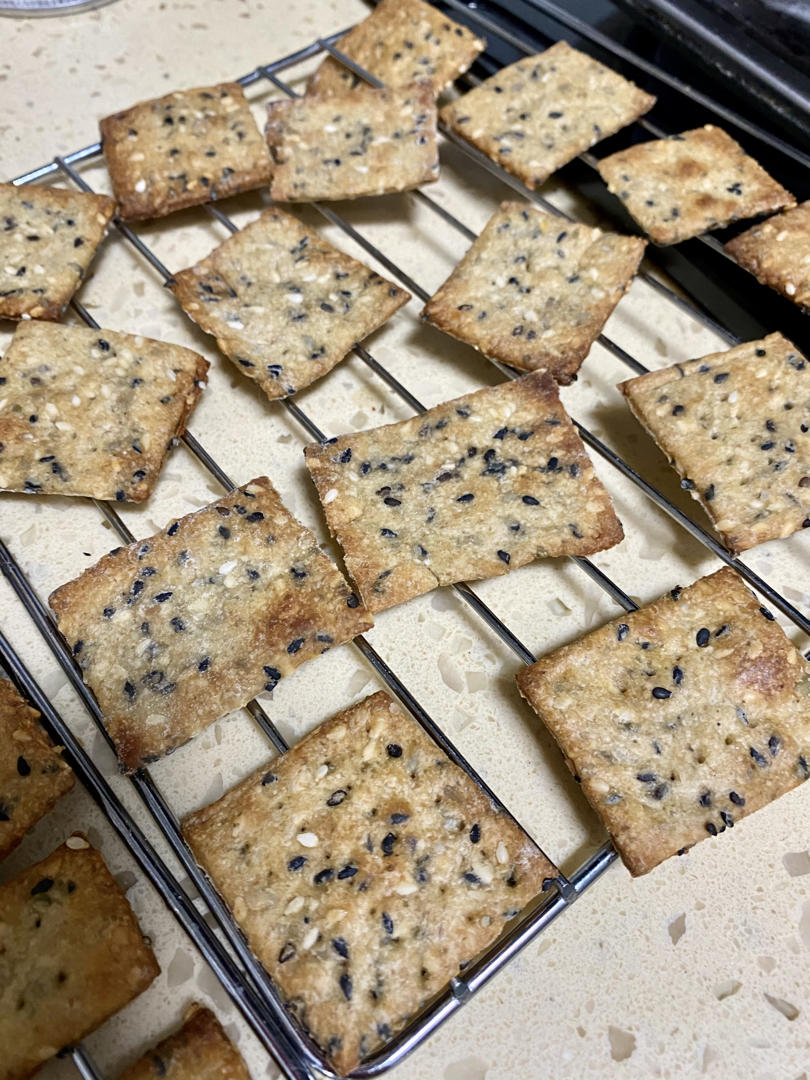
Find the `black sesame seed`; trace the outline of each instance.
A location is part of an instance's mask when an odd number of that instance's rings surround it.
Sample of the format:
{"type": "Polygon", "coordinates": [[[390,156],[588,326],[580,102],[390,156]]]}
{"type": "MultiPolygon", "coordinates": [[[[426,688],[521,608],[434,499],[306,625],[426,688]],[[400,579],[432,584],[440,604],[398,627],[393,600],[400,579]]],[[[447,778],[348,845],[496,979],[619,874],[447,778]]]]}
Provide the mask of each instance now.
{"type": "Polygon", "coordinates": [[[347,792],[343,789],[337,789],[327,798],[326,802],[328,806],[333,807],[341,804],[347,797],[347,792]]]}
{"type": "Polygon", "coordinates": [[[17,770],[19,775],[23,777],[29,776],[31,772],[31,768],[24,756],[20,755],[17,760],[17,770]]]}
{"type": "Polygon", "coordinates": [[[704,647],[708,645],[710,636],[710,631],[706,628],[700,628],[696,635],[696,642],[699,647],[704,647]]]}
{"type": "Polygon", "coordinates": [[[54,879],[46,876],[35,884],[30,891],[30,895],[39,895],[48,892],[52,887],[54,883],[54,879]]]}
{"type": "Polygon", "coordinates": [[[617,638],[619,642],[624,641],[627,637],[629,633],[629,628],[628,624],[622,623],[617,626],[617,638]]]}
{"type": "Polygon", "coordinates": [[[387,745],[387,752],[389,757],[395,758],[399,758],[402,754],[402,748],[397,744],[392,743],[387,745]]]}
{"type": "Polygon", "coordinates": [[[675,666],[672,671],[672,678],[676,685],[681,685],[683,678],[683,671],[677,666],[675,666]]]}
{"type": "Polygon", "coordinates": [[[163,603],[169,599],[170,599],[173,594],[171,591],[165,591],[155,595],[154,600],[159,603],[163,603]]]}
{"type": "Polygon", "coordinates": [[[771,756],[776,756],[780,750],[781,744],[781,740],[779,736],[774,734],[769,737],[768,741],[768,745],[771,756]]]}
{"type": "Polygon", "coordinates": [[[465,872],[463,876],[465,881],[471,884],[480,884],[481,880],[475,873],[471,872],[465,872]]]}
{"type": "Polygon", "coordinates": [[[297,638],[290,642],[287,648],[287,652],[291,655],[297,653],[300,649],[304,642],[304,638],[297,638]]]}
{"type": "Polygon", "coordinates": [[[347,864],[337,874],[338,879],[343,880],[353,877],[358,872],[357,867],[351,864],[347,864]]]}
{"type": "Polygon", "coordinates": [[[396,812],[391,814],[389,819],[392,824],[396,825],[404,823],[409,820],[410,816],[409,814],[400,812],[396,812]]]}
{"type": "Polygon", "coordinates": [[[337,937],[332,940],[332,948],[342,957],[348,959],[349,957],[349,948],[347,942],[341,937],[337,937]]]}
{"type": "Polygon", "coordinates": [[[637,774],[637,780],[643,783],[656,783],[657,778],[655,773],[641,773],[637,774]]]}
{"type": "Polygon", "coordinates": [[[124,692],[131,700],[135,698],[136,694],[136,688],[131,682],[127,681],[124,684],[124,692]]]}
{"type": "Polygon", "coordinates": [[[723,373],[719,373],[715,375],[713,381],[718,384],[725,382],[729,376],[728,371],[723,373]]]}
{"type": "Polygon", "coordinates": [[[284,963],[296,956],[296,951],[295,947],[291,942],[287,942],[280,951],[278,958],[280,963],[284,963]]]}
{"type": "Polygon", "coordinates": [[[724,810],[721,810],[720,813],[721,818],[726,826],[730,828],[734,827],[734,821],[730,813],[724,810]]]}
{"type": "Polygon", "coordinates": [[[652,689],[652,697],[663,700],[671,697],[671,691],[663,687],[657,686],[652,689]]]}
{"type": "Polygon", "coordinates": [[[666,782],[662,782],[655,787],[652,792],[652,797],[657,800],[662,800],[669,791],[669,786],[666,782]]]}
{"type": "Polygon", "coordinates": [[[179,521],[175,521],[167,530],[167,535],[172,536],[176,534],[179,528],[179,521]]]}
{"type": "Polygon", "coordinates": [[[218,528],[218,532],[221,537],[225,539],[230,538],[231,533],[229,528],[221,524],[218,528]]]}
{"type": "Polygon", "coordinates": [[[115,611],[115,607],[105,607],[103,610],[103,616],[108,619],[114,615],[115,611]]]}
{"type": "Polygon", "coordinates": [[[352,982],[350,976],[345,973],[340,976],[339,984],[346,1000],[351,1000],[352,996],[352,982]]]}
{"type": "Polygon", "coordinates": [[[382,912],[382,922],[385,932],[390,935],[394,933],[394,924],[392,918],[387,912],[382,912]]]}
{"type": "Polygon", "coordinates": [[[498,548],[497,554],[498,558],[502,561],[507,565],[509,565],[511,557],[509,552],[498,548]]]}
{"type": "Polygon", "coordinates": [[[264,514],[260,511],[256,511],[251,513],[246,516],[246,521],[248,522],[255,523],[264,520],[264,514]]]}
{"type": "Polygon", "coordinates": [[[176,633],[184,632],[185,628],[185,625],[182,619],[175,617],[170,620],[170,623],[176,633]]]}
{"type": "Polygon", "coordinates": [[[765,767],[768,763],[764,755],[759,752],[755,747],[750,747],[750,756],[759,767],[765,767]]]}
{"type": "Polygon", "coordinates": [[[289,871],[296,871],[302,868],[307,861],[307,857],[303,855],[299,855],[289,860],[287,867],[289,871]]]}
{"type": "Polygon", "coordinates": [[[314,884],[318,885],[323,884],[331,880],[334,876],[334,869],[327,867],[314,875],[313,880],[314,884]]]}
{"type": "Polygon", "coordinates": [[[381,843],[381,848],[385,856],[389,856],[393,854],[393,848],[397,838],[396,834],[389,832],[383,839],[381,843]]]}
{"type": "Polygon", "coordinates": [[[198,671],[203,672],[209,669],[210,663],[210,657],[205,657],[198,663],[197,667],[198,671]]]}
{"type": "Polygon", "coordinates": [[[712,836],[717,836],[717,829],[713,822],[706,822],[705,825],[706,831],[712,836]]]}
{"type": "Polygon", "coordinates": [[[534,497],[530,495],[525,495],[522,497],[522,501],[524,504],[534,506],[539,505],[539,500],[534,497]]]}
{"type": "Polygon", "coordinates": [[[466,503],[471,502],[475,497],[473,493],[466,493],[456,498],[456,502],[466,503]]]}
{"type": "Polygon", "coordinates": [[[759,608],[760,613],[769,621],[774,621],[774,617],[772,613],[768,609],[761,605],[759,608]]]}
{"type": "Polygon", "coordinates": [[[267,773],[266,773],[262,779],[261,784],[262,786],[266,786],[273,783],[277,781],[277,776],[272,771],[267,773]]]}
{"type": "Polygon", "coordinates": [[[477,844],[480,840],[481,832],[479,824],[475,823],[472,827],[469,834],[469,838],[472,844],[477,844]]]}
{"type": "Polygon", "coordinates": [[[735,791],[731,791],[729,794],[729,799],[736,805],[741,807],[745,805],[745,798],[741,796],[735,791]]]}
{"type": "Polygon", "coordinates": [[[712,797],[711,793],[707,790],[702,793],[699,797],[699,802],[701,806],[708,807],[712,805],[712,797]]]}

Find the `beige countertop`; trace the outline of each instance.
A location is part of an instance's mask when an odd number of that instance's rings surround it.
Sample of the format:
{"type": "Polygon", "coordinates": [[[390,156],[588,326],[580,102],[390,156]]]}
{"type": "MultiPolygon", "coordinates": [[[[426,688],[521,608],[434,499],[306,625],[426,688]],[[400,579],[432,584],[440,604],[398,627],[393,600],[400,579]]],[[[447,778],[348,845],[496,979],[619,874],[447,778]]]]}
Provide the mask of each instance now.
{"type": "MultiPolygon", "coordinates": [[[[618,864],[391,1076],[396,1080],[504,1080],[595,1077],[630,1080],[658,1077],[771,1080],[807,1080],[810,1071],[810,788],[804,788],[636,881],[618,864]]],[[[356,21],[366,12],[361,0],[123,0],[92,12],[59,19],[2,20],[0,154],[4,179],[96,140],[98,117],[173,89],[230,79],[356,21]]],[[[567,771],[551,739],[515,690],[516,659],[450,591],[442,590],[380,615],[369,639],[551,857],[570,872],[605,836],[567,771]]],[[[238,483],[268,472],[292,511],[326,540],[327,533],[302,461],[303,432],[278,404],[270,404],[180,312],[149,266],[118,238],[110,237],[80,295],[101,325],[191,345],[212,361],[211,380],[189,427],[238,483]]],[[[78,787],[0,868],[2,880],[44,854],[76,828],[100,845],[154,944],[163,972],[145,994],[86,1041],[108,1078],[178,1022],[187,1003],[197,998],[212,1005],[246,1057],[254,1080],[278,1075],[277,1069],[83,790],[78,787]]],[[[628,538],[592,560],[642,603],[716,568],[718,563],[606,463],[595,464],[613,496],[628,538]]],[[[479,586],[480,594],[539,655],[619,613],[609,599],[569,561],[550,559],[479,586]]],[[[100,558],[116,542],[91,503],[2,495],[0,529],[42,596],[100,558]]],[[[481,356],[420,323],[415,299],[367,342],[371,351],[428,405],[499,380],[481,356]]],[[[343,204],[339,211],[432,291],[466,250],[465,239],[407,194],[343,204]]],[[[241,712],[221,721],[152,770],[179,813],[209,802],[271,754],[247,716],[241,712]]],[[[563,391],[564,404],[690,513],[700,516],[614,390],[628,370],[597,344],[574,385],[563,391]]],[[[291,740],[379,685],[359,653],[348,644],[297,670],[264,704],[291,740]]],[[[717,338],[637,281],[608,324],[609,334],[652,368],[723,348],[717,338]]],[[[9,586],[0,579],[0,624],[129,807],[142,820],[138,803],[9,586]]],[[[409,411],[354,357],[297,398],[302,406],[330,435],[407,417],[409,411]]],[[[154,496],[142,507],[123,506],[120,514],[138,537],[213,499],[218,490],[180,445],[170,455],[154,496]]],[[[430,194],[477,231],[509,190],[444,144],[442,177],[430,194]]],[[[172,270],[191,264],[226,235],[200,210],[190,210],[139,230],[172,270]]],[[[809,610],[810,534],[799,535],[750,551],[745,561],[804,610],[809,610]]],[[[307,210],[301,215],[342,249],[370,261],[352,241],[307,210]]],[[[226,208],[241,223],[256,215],[263,197],[254,193],[229,202],[226,208]]],[[[589,221],[592,213],[552,181],[545,192],[589,221]]],[[[76,1074],[70,1061],[49,1063],[42,1078],[63,1080],[76,1074]]],[[[263,82],[248,90],[258,116],[272,95],[263,82]]],[[[101,190],[108,190],[103,169],[93,162],[84,173],[101,190]]],[[[789,625],[788,634],[804,650],[809,644],[789,625]]],[[[12,327],[3,323],[1,349],[12,327]]]]}

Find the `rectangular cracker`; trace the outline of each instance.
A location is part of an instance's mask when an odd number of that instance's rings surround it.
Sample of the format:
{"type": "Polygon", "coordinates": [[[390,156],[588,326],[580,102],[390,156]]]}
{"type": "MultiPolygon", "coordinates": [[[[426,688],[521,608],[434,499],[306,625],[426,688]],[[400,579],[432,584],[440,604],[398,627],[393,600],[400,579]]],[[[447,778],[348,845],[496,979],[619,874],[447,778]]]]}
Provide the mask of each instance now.
{"type": "Polygon", "coordinates": [[[160,1042],[120,1075],[119,1080],[251,1080],[243,1059],[212,1012],[203,1006],[194,1004],[188,1011],[182,1027],[160,1042]]]}
{"type": "Polygon", "coordinates": [[[370,611],[379,611],[446,584],[501,575],[540,556],[585,555],[616,545],[624,536],[608,495],[596,475],[583,445],[560,401],[556,385],[547,373],[540,372],[443,403],[410,420],[343,436],[324,446],[306,446],[305,454],[330,530],[344,549],[345,563],[370,611]]]}
{"type": "Polygon", "coordinates": [[[541,54],[523,59],[506,67],[440,111],[440,119],[456,133],[533,189],[540,187],[550,175],[584,151],[637,119],[653,106],[657,100],[615,72],[561,40],[541,54]]]}
{"type": "Polygon", "coordinates": [[[798,785],[810,775],[810,669],[771,616],[731,569],[725,568],[683,589],[677,588],[653,604],[626,615],[543,658],[517,675],[518,687],[554,736],[592,806],[602,819],[631,874],[646,874],[663,860],[728,827],[798,785]]]}
{"type": "Polygon", "coordinates": [[[713,229],[721,228],[739,219],[750,217],[797,205],[795,198],[779,184],[724,131],[710,124],[678,135],[636,144],[601,160],[597,166],[610,191],[623,202],[627,210],[657,245],[675,244],[713,229]]]}
{"type": "Polygon", "coordinates": [[[174,521],[162,533],[111,552],[79,577],[57,589],[49,599],[60,629],[82,669],[83,678],[95,694],[123,765],[130,771],[177,748],[227,712],[243,706],[263,690],[272,690],[280,679],[302,663],[368,629],[373,624],[339,572],[320,549],[314,535],[291,516],[267,478],[260,477],[200,510],[174,521]]]}
{"type": "Polygon", "coordinates": [[[422,317],[445,332],[487,355],[522,370],[546,369],[558,383],[567,384],[575,379],[576,373],[613,310],[630,285],[647,244],[639,238],[619,235],[578,223],[569,223],[519,202],[503,202],[450,276],[423,308],[422,317]]]}
{"type": "Polygon", "coordinates": [[[810,309],[810,200],[748,229],[727,243],[724,248],[743,267],[755,276],[758,281],[772,288],[802,308],[810,309]]]}
{"type": "Polygon", "coordinates": [[[38,722],[40,716],[18,693],[8,680],[0,677],[0,823],[0,860],[10,853],[22,839],[26,832],[51,810],[59,798],[73,787],[74,775],[57,748],[51,744],[38,722]]]}
{"type": "Polygon", "coordinates": [[[118,501],[143,501],[153,491],[172,440],[181,435],[205,385],[209,364],[199,354],[183,347],[123,333],[70,326],[28,323],[19,326],[0,364],[0,489],[42,495],[51,494],[85,496],[118,501]]]}
{"type": "Polygon", "coordinates": [[[106,196],[37,185],[16,186],[9,183],[0,183],[0,317],[16,319],[24,318],[58,320],[82,280],[104,236],[115,209],[115,202],[106,196]]]}
{"type": "Polygon", "coordinates": [[[332,369],[356,343],[380,327],[411,295],[333,246],[290,215],[274,207],[228,239],[198,264],[175,275],[169,286],[191,319],[217,338],[217,344],[245,376],[256,381],[271,400],[296,392],[332,369]]]}
{"type": "MultiPolygon", "coordinates": [[[[476,58],[486,47],[486,42],[423,0],[382,0],[371,13],[336,42],[336,47],[388,86],[402,86],[421,79],[429,79],[436,96],[470,67],[476,58]]],[[[307,94],[331,94],[364,87],[368,85],[337,60],[327,57],[308,81],[307,94]]]]}
{"type": "Polygon", "coordinates": [[[187,818],[183,829],[199,862],[207,870],[246,934],[251,948],[279,987],[290,1010],[327,1053],[339,1071],[348,1071],[405,1025],[411,1016],[473,957],[498,937],[501,931],[557,872],[518,825],[494,808],[485,794],[386,693],[379,692],[329,719],[279,759],[252,775],[218,801],[187,818]]]}
{"type": "Polygon", "coordinates": [[[783,538],[810,525],[810,364],[780,333],[769,337],[625,381],[619,387],[636,415],[682,477],[681,485],[703,506],[728,549],[735,554],[772,539],[783,538]]]}
{"type": "Polygon", "coordinates": [[[107,868],[101,855],[76,835],[42,861],[0,887],[0,1077],[4,1080],[26,1080],[65,1046],[79,1041],[146,989],[160,970],[126,899],[107,868]]]}
{"type": "Polygon", "coordinates": [[[337,95],[271,102],[268,106],[266,136],[274,161],[271,195],[274,200],[291,202],[343,199],[405,191],[438,179],[439,171],[435,101],[430,80],[420,80],[402,88],[356,90],[337,95]]]}
{"type": "Polygon", "coordinates": [[[270,157],[239,83],[223,83],[212,86],[176,91],[156,99],[142,102],[99,121],[105,158],[122,219],[133,220],[164,216],[185,207],[201,204],[258,187],[268,182],[273,168],[270,157]]]}

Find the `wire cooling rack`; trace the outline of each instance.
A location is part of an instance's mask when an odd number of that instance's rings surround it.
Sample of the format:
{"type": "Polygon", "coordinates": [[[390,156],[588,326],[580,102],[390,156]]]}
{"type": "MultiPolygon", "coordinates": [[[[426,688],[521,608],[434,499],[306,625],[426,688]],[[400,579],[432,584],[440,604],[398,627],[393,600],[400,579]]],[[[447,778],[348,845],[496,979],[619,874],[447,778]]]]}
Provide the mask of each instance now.
{"type": "MultiPolygon", "coordinates": [[[[320,1050],[288,1015],[274,986],[251,953],[240,930],[207,876],[197,865],[181,833],[178,818],[148,769],[139,770],[130,782],[202,900],[202,912],[154,847],[150,844],[8,642],[0,634],[0,661],[42,715],[53,739],[66,747],[68,760],[252,1028],[287,1077],[303,1079],[334,1074],[320,1050]],[[205,914],[210,915],[226,944],[210,929],[205,914]]],[[[560,874],[544,883],[544,895],[497,942],[448,985],[406,1028],[351,1075],[370,1078],[400,1062],[601,876],[617,855],[608,842],[568,876],[560,874]]],[[[750,567],[731,556],[709,533],[646,480],[602,440],[575,419],[576,426],[585,443],[642,492],[712,554],[731,567],[804,633],[810,635],[810,619],[750,567]]],[[[545,0],[535,0],[536,6],[556,20],[655,79],[664,82],[776,152],[805,167],[810,161],[804,154],[650,64],[545,0]]],[[[9,546],[0,539],[0,568],[36,625],[91,718],[109,744],[101,714],[51,616],[9,546]]],[[[365,636],[353,642],[380,678],[447,754],[480,784],[497,805],[509,813],[365,636]]],[[[339,51],[336,45],[344,30],[261,67],[238,79],[244,87],[264,80],[289,97],[296,93],[280,74],[311,58],[327,52],[371,84],[381,83],[339,51]]],[[[312,204],[323,217],[361,246],[417,297],[426,301],[431,294],[367,237],[328,206],[312,204]]],[[[18,185],[60,176],[84,190],[92,190],[76,167],[101,156],[99,142],[51,161],[15,179],[18,185]]],[[[534,662],[533,653],[468,584],[450,587],[525,665],[534,662]]],[[[740,340],[700,307],[671,288],[650,268],[639,275],[657,293],[733,345],[740,340]]],[[[473,162],[549,212],[567,217],[558,207],[511,176],[445,128],[442,132],[473,162]]],[[[446,0],[475,30],[497,36],[526,55],[540,49],[458,0],[446,0]]],[[[424,412],[422,402],[367,350],[357,343],[353,354],[414,412],[424,412]]],[[[572,557],[572,561],[618,605],[629,612],[637,605],[617,583],[586,558],[572,557]]],[[[229,477],[191,431],[182,438],[186,449],[225,491],[235,487],[229,477]]],[[[131,227],[115,221],[120,237],[135,248],[165,284],[173,273],[131,227]]],[[[286,740],[256,700],[246,707],[271,746],[280,753],[289,748],[286,740]]],[[[477,234],[432,197],[419,190],[410,194],[471,242],[477,234]]],[[[295,400],[289,398],[279,401],[308,436],[324,444],[330,439],[295,400]]],[[[112,504],[92,500],[123,543],[135,539],[112,504]]],[[[599,343],[636,374],[649,369],[604,333],[599,343]]],[[[78,1046],[70,1051],[80,1075],[93,1078],[101,1076],[86,1050],[78,1046]]],[[[207,213],[229,233],[238,228],[217,204],[207,206],[207,213]]],[[[87,326],[100,327],[83,303],[73,301],[73,311],[87,326]]],[[[654,136],[665,134],[654,122],[644,118],[636,124],[654,136]]],[[[510,379],[520,374],[493,360],[500,373],[510,379]]],[[[723,247],[711,236],[700,241],[721,253],[723,247]]],[[[580,158],[595,169],[596,158],[588,152],[580,158]]],[[[461,81],[474,85],[478,80],[470,74],[461,81]]]]}

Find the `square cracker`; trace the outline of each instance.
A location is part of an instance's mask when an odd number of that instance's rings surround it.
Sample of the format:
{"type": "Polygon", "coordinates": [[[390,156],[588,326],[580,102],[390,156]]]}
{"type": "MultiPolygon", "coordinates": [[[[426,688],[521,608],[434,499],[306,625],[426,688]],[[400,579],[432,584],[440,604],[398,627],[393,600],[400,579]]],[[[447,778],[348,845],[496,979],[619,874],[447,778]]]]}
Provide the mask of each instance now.
{"type": "Polygon", "coordinates": [[[225,241],[200,263],[175,275],[169,286],[191,319],[216,338],[220,350],[234,362],[243,374],[257,382],[270,400],[294,393],[331,370],[355,344],[380,327],[411,295],[330,244],[293,217],[274,207],[225,241]]]}
{"type": "Polygon", "coordinates": [[[272,690],[281,677],[313,657],[369,628],[373,624],[337,569],[321,551],[315,536],[291,516],[266,477],[261,477],[173,523],[157,535],[114,550],[78,578],[58,588],[49,599],[61,630],[104,714],[105,723],[125,767],[130,771],[179,747],[222,715],[244,705],[263,690],[272,690]]]}
{"type": "Polygon", "coordinates": [[[196,855],[235,914],[254,952],[281,990],[289,1009],[327,1052],[339,1071],[348,1071],[398,1031],[464,965],[499,936],[506,922],[518,914],[557,872],[517,824],[494,807],[484,793],[386,693],[378,692],[328,720],[285,754],[232,789],[222,799],[187,818],[183,829],[196,855]]]}
{"type": "Polygon", "coordinates": [[[143,501],[153,490],[172,440],[181,434],[204,386],[209,365],[199,354],[183,347],[123,333],[60,325],[21,323],[0,363],[0,489],[27,493],[84,496],[121,501],[143,501]]]}
{"type": "Polygon", "coordinates": [[[504,68],[478,86],[440,111],[440,117],[452,130],[533,189],[541,185],[552,173],[604,138],[610,136],[648,111],[657,100],[612,70],[560,40],[541,54],[523,59],[504,68]]]}
{"type": "Polygon", "coordinates": [[[368,608],[374,613],[446,584],[501,575],[540,556],[585,555],[616,545],[624,535],[610,501],[560,400],[556,385],[547,373],[539,372],[444,403],[411,420],[341,437],[324,446],[308,446],[304,452],[330,528],[345,552],[345,562],[368,608]]]}
{"type": "MultiPolygon", "coordinates": [[[[388,86],[402,86],[420,79],[429,79],[436,95],[470,67],[476,58],[486,47],[486,42],[423,0],[382,0],[374,10],[336,43],[336,47],[388,86]]],[[[307,83],[307,94],[339,93],[367,85],[362,79],[332,57],[327,57],[307,83]]]]}
{"type": "Polygon", "coordinates": [[[626,615],[543,658],[517,675],[519,688],[553,734],[588,799],[602,819],[626,865],[634,876],[647,873],[663,860],[728,827],[804,781],[810,773],[810,669],[769,613],[730,569],[725,568],[684,589],[677,588],[653,604],[626,615]]]}
{"type": "Polygon", "coordinates": [[[683,478],[681,483],[703,507],[729,550],[736,554],[765,541],[786,537],[810,523],[810,365],[788,340],[777,334],[626,381],[619,385],[635,414],[683,478]]]}
{"type": "Polygon", "coordinates": [[[423,309],[422,318],[487,355],[523,370],[547,369],[558,383],[570,383],[616,305],[630,285],[646,246],[639,238],[619,235],[578,223],[571,224],[521,203],[504,201],[452,273],[423,309]]]}
{"type": "Polygon", "coordinates": [[[210,1010],[196,1004],[191,1006],[182,1027],[159,1043],[119,1076],[118,1080],[251,1080],[243,1059],[225,1033],[220,1023],[210,1010]]]}
{"type": "Polygon", "coordinates": [[[4,858],[21,840],[26,832],[51,810],[61,795],[70,790],[74,783],[74,775],[57,748],[52,745],[38,723],[39,715],[18,693],[8,680],[0,678],[0,819],[0,859],[4,858]]]}
{"type": "Polygon", "coordinates": [[[104,236],[115,209],[115,202],[106,196],[36,185],[15,186],[9,183],[0,183],[0,317],[58,320],[82,280],[104,236]]]}
{"type": "Polygon", "coordinates": [[[794,197],[780,185],[722,129],[707,125],[672,137],[637,144],[601,160],[597,166],[610,191],[622,201],[632,216],[657,245],[671,245],[742,219],[796,205],[794,197]]]}
{"type": "Polygon", "coordinates": [[[160,971],[152,951],[142,935],[131,908],[99,854],[80,837],[72,837],[47,858],[0,887],[0,1076],[5,1080],[26,1080],[65,1046],[77,1042],[146,989],[160,971]]]}
{"type": "Polygon", "coordinates": [[[435,101],[430,80],[420,80],[402,88],[354,90],[337,95],[271,102],[268,106],[267,139],[275,163],[270,193],[274,200],[291,202],[346,199],[404,191],[438,179],[439,171],[435,101]]]}
{"type": "Polygon", "coordinates": [[[773,288],[799,306],[810,310],[810,200],[752,227],[727,243],[724,248],[743,267],[754,275],[758,281],[773,288]]]}
{"type": "Polygon", "coordinates": [[[212,86],[178,91],[136,105],[100,120],[103,150],[122,219],[132,220],[159,217],[188,206],[197,205],[258,187],[270,181],[272,162],[239,83],[223,83],[212,86]]]}

